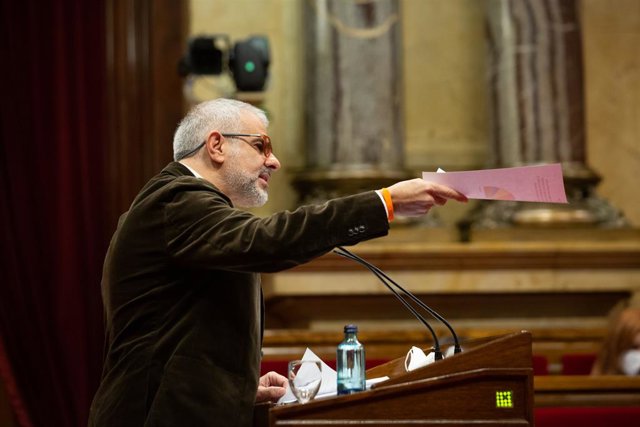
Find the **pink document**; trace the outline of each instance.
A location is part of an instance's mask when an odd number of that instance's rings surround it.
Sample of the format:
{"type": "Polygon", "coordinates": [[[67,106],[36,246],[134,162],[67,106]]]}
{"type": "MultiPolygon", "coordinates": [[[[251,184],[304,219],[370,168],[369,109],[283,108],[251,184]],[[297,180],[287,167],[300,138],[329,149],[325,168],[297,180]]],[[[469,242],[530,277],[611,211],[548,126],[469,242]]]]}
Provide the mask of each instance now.
{"type": "Polygon", "coordinates": [[[440,172],[423,172],[423,179],[429,181],[445,185],[455,189],[472,199],[504,200],[555,203],[567,203],[563,180],[562,169],[560,164],[540,165],[508,168],[468,171],[438,173],[440,172]]]}

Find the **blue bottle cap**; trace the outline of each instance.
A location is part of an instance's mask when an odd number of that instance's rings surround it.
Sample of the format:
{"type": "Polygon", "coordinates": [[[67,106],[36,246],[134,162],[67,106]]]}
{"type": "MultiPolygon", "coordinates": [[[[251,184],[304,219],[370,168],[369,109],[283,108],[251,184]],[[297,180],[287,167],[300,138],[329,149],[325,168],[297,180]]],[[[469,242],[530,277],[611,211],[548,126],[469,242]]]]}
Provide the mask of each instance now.
{"type": "Polygon", "coordinates": [[[351,324],[347,324],[349,325],[345,325],[344,330],[345,333],[357,333],[358,330],[357,325],[351,324]]]}

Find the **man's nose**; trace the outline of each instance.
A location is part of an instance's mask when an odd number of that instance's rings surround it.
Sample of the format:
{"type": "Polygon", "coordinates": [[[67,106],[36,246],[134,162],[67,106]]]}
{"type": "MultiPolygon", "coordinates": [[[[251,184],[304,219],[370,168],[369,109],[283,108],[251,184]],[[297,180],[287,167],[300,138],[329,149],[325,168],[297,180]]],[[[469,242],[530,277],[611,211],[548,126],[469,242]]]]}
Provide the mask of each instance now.
{"type": "Polygon", "coordinates": [[[266,158],[265,165],[271,169],[276,170],[280,169],[281,165],[280,161],[279,160],[275,155],[273,152],[269,155],[270,156],[266,158]]]}

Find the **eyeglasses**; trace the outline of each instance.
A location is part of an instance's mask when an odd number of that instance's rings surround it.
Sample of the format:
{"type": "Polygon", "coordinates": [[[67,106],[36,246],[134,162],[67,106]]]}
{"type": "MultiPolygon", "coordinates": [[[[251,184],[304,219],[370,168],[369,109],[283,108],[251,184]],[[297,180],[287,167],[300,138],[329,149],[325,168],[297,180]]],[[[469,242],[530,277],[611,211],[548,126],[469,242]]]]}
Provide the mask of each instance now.
{"type": "MultiPolygon", "coordinates": [[[[269,136],[265,134],[258,134],[230,133],[222,133],[222,137],[237,138],[250,145],[258,152],[263,155],[267,158],[271,155],[272,151],[272,147],[271,140],[269,136]],[[260,142],[254,140],[251,142],[241,138],[245,137],[252,137],[259,138],[260,142]]],[[[188,157],[197,151],[205,145],[206,141],[204,141],[197,146],[193,149],[181,155],[180,155],[178,159],[182,159],[188,157]]]]}
{"type": "Polygon", "coordinates": [[[268,158],[272,152],[272,147],[271,140],[269,136],[265,134],[257,134],[229,133],[222,133],[221,135],[225,137],[233,138],[237,138],[250,145],[255,149],[261,154],[268,158]],[[243,137],[251,137],[260,138],[260,143],[256,140],[250,141],[243,139],[243,137]]]}

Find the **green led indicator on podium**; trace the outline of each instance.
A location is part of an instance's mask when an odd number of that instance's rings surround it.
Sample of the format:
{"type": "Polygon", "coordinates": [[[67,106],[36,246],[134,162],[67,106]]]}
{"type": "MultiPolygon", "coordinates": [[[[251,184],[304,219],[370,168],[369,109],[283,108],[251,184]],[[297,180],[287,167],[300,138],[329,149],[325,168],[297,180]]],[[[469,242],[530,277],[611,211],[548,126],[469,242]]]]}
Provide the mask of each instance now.
{"type": "Polygon", "coordinates": [[[499,408],[513,408],[513,398],[512,400],[513,395],[512,391],[496,391],[496,407],[499,408]]]}

